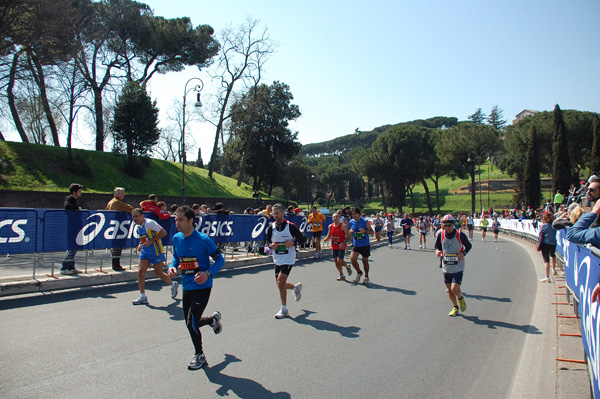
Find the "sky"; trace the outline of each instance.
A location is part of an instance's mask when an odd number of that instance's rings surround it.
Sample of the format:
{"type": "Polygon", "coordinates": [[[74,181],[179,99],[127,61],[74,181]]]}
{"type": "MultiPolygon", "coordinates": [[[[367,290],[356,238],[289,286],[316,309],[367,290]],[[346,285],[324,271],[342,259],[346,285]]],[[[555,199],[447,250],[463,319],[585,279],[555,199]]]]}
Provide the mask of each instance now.
{"type": "MultiPolygon", "coordinates": [[[[263,82],[269,84],[276,80],[288,84],[302,115],[291,127],[303,144],[325,141],[360,130],[367,131],[379,126],[438,116],[453,116],[463,121],[480,107],[487,115],[496,104],[501,108],[509,124],[522,109],[552,110],[557,103],[563,109],[600,112],[600,0],[575,0],[568,2],[552,0],[507,0],[502,2],[483,0],[314,1],[236,0],[145,0],[156,15],[171,18],[188,16],[194,25],[211,25],[217,33],[228,27],[238,27],[249,17],[259,20],[262,27],[266,27],[277,48],[267,63],[263,82]]],[[[152,77],[148,86],[160,109],[161,128],[170,124],[168,115],[173,113],[173,102],[182,98],[186,81],[193,77],[200,77],[206,84],[203,95],[208,95],[214,86],[206,72],[190,66],[185,71],[152,77]]],[[[188,125],[185,135],[191,138],[188,147],[200,146],[205,163],[210,158],[216,129],[209,124],[188,125]]],[[[91,135],[80,137],[81,148],[94,148],[91,135]]],[[[188,151],[188,160],[195,160],[196,155],[188,151]]],[[[189,93],[188,105],[196,99],[189,93]]],[[[16,134],[6,139],[19,140],[16,134]]]]}

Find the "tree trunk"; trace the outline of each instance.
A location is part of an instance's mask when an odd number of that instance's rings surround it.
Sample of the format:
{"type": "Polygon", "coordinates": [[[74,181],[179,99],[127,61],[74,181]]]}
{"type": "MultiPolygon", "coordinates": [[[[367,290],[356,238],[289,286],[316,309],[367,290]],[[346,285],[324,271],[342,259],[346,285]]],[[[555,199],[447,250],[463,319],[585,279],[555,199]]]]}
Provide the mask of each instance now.
{"type": "Polygon", "coordinates": [[[94,105],[96,121],[96,151],[103,152],[104,130],[103,108],[102,95],[102,89],[98,87],[93,87],[94,99],[94,105]]]}
{"type": "Polygon", "coordinates": [[[34,77],[34,79],[39,89],[40,97],[52,135],[54,146],[60,147],[58,132],[57,128],[48,99],[46,89],[45,75],[41,64],[36,56],[32,54],[29,54],[30,60],[30,69],[34,77]]]}
{"type": "Polygon", "coordinates": [[[250,134],[250,136],[247,141],[246,144],[242,158],[237,185],[239,187],[240,187],[244,176],[247,159],[247,154],[249,153],[250,149],[252,134],[250,134]]]}
{"type": "Polygon", "coordinates": [[[434,183],[436,195],[437,209],[437,214],[440,214],[440,205],[439,186],[439,177],[434,180],[432,177],[431,179],[434,183]]]}
{"type": "Polygon", "coordinates": [[[430,215],[432,212],[432,207],[430,191],[429,190],[426,182],[424,178],[421,176],[420,178],[426,194],[427,203],[430,215]]]}
{"type": "Polygon", "coordinates": [[[226,94],[222,106],[216,131],[214,144],[209,168],[209,172],[208,177],[212,179],[213,178],[214,166],[216,162],[217,155],[218,149],[218,143],[219,139],[223,126],[225,118],[225,114],[229,98],[233,89],[233,83],[228,85],[226,94]]]}
{"type": "Polygon", "coordinates": [[[415,202],[413,193],[413,189],[409,184],[408,188],[411,198],[412,212],[413,217],[415,213],[415,202]]]}
{"type": "Polygon", "coordinates": [[[6,141],[1,131],[0,132],[0,141],[6,141]]]}
{"type": "Polygon", "coordinates": [[[20,52],[16,52],[13,57],[13,59],[10,71],[9,80],[7,87],[7,94],[9,106],[13,119],[16,128],[21,138],[23,143],[29,143],[29,140],[24,129],[17,110],[15,102],[15,97],[13,91],[16,75],[17,66],[20,52]]]}
{"type": "Polygon", "coordinates": [[[387,213],[387,205],[385,193],[385,188],[384,186],[380,184],[380,189],[382,200],[383,207],[384,209],[384,213],[387,213]]]}

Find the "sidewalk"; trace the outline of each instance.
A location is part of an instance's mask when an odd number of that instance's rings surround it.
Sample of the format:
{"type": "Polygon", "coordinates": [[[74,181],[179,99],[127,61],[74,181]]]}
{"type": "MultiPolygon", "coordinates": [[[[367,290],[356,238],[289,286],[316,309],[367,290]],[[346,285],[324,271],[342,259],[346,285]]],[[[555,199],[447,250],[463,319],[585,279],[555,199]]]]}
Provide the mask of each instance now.
{"type": "MultiPolygon", "coordinates": [[[[557,359],[585,360],[585,356],[581,336],[580,322],[574,309],[573,298],[568,297],[564,274],[564,270],[561,259],[557,256],[557,275],[551,277],[551,284],[539,282],[531,325],[546,326],[553,336],[531,336],[524,349],[521,361],[516,368],[517,374],[510,397],[519,398],[537,398],[551,383],[554,388],[555,398],[591,398],[592,394],[587,364],[565,361],[558,361],[557,359]],[[552,375],[540,375],[535,373],[536,367],[540,361],[554,363],[552,375]]],[[[527,251],[535,268],[538,280],[544,277],[543,264],[540,254],[536,251],[534,243],[526,239],[504,233],[500,236],[522,245],[527,251]]]]}

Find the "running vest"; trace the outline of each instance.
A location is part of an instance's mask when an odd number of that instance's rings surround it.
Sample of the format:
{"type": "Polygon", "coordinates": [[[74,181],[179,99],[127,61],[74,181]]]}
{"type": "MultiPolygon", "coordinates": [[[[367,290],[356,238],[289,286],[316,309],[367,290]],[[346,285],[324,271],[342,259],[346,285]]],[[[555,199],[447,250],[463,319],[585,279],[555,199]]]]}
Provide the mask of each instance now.
{"type": "Polygon", "coordinates": [[[467,220],[467,225],[473,225],[473,219],[472,217],[468,217],[467,220]]]}
{"type": "Polygon", "coordinates": [[[441,231],[442,255],[442,271],[445,273],[456,273],[465,270],[465,261],[458,258],[458,254],[464,250],[464,248],[460,240],[460,230],[455,230],[456,232],[455,237],[451,239],[447,238],[444,230],[441,231]]]}
{"type": "MultiPolygon", "coordinates": [[[[153,239],[157,235],[161,228],[161,226],[155,221],[151,219],[145,219],[145,220],[142,226],[137,225],[136,227],[139,238],[141,244],[153,239]],[[158,228],[158,231],[154,230],[158,228]]],[[[158,256],[164,254],[164,249],[161,240],[158,240],[148,247],[142,246],[142,250],[141,253],[145,254],[149,254],[152,256],[158,256]]]]}
{"type": "Polygon", "coordinates": [[[296,251],[295,246],[286,249],[285,242],[289,240],[293,241],[295,240],[291,233],[289,228],[290,224],[287,222],[283,231],[278,231],[276,228],[277,223],[273,221],[272,226],[272,236],[271,234],[272,243],[278,243],[278,248],[273,251],[273,260],[276,265],[294,265],[296,258],[296,251]]]}
{"type": "Polygon", "coordinates": [[[343,225],[341,222],[337,227],[332,223],[330,226],[332,244],[332,249],[335,250],[345,249],[345,245],[342,244],[346,241],[346,237],[342,227],[343,225]]]}
{"type": "Polygon", "coordinates": [[[426,233],[426,231],[427,223],[425,221],[421,222],[420,221],[416,223],[418,224],[417,225],[418,229],[421,233],[426,233]]]}
{"type": "Polygon", "coordinates": [[[484,219],[481,219],[481,227],[486,228],[488,227],[488,223],[489,223],[487,219],[486,218],[482,218],[484,219]]]}

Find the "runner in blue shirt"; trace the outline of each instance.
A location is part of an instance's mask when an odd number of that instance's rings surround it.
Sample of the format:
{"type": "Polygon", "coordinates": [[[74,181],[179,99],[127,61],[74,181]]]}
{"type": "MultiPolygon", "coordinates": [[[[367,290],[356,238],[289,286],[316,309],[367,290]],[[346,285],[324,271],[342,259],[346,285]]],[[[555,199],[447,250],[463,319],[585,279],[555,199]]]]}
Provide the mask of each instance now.
{"type": "Polygon", "coordinates": [[[178,208],[175,214],[175,222],[179,232],[173,236],[173,258],[169,268],[169,276],[174,277],[177,273],[177,268],[181,269],[182,273],[183,305],[183,311],[186,322],[195,350],[194,358],[188,365],[188,369],[193,370],[201,368],[207,362],[202,347],[202,335],[200,331],[200,326],[211,325],[215,334],[219,334],[222,329],[220,312],[215,312],[209,317],[202,317],[210,296],[213,283],[213,278],[220,270],[226,261],[213,241],[206,235],[195,230],[194,225],[195,215],[193,210],[186,205],[178,208]],[[210,257],[213,261],[212,265],[210,257]]]}
{"type": "Polygon", "coordinates": [[[364,275],[363,284],[369,284],[369,266],[368,259],[370,255],[370,243],[369,234],[375,234],[372,228],[365,218],[361,217],[361,213],[360,209],[355,207],[351,210],[352,218],[349,222],[349,231],[353,238],[353,247],[350,259],[354,268],[357,272],[357,276],[354,280],[355,283],[358,283],[363,274],[358,263],[358,259],[359,253],[362,257],[362,262],[365,270],[364,275]]]}

